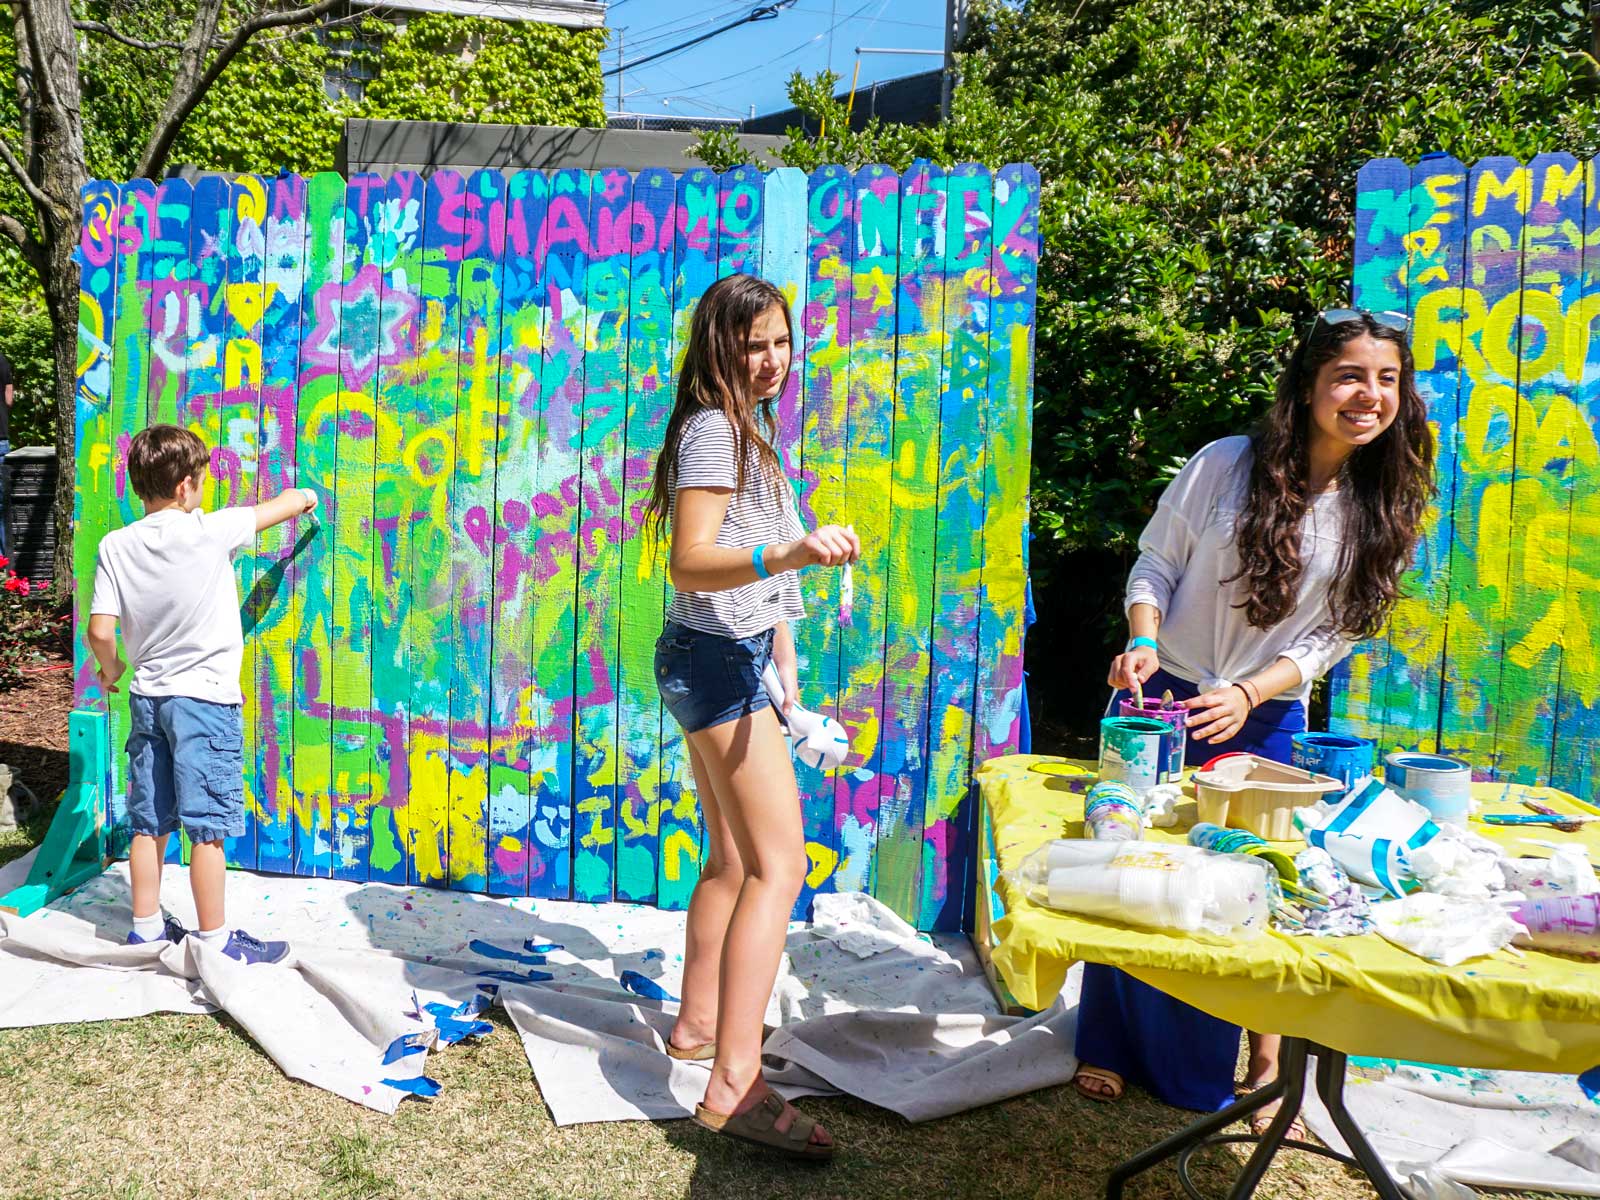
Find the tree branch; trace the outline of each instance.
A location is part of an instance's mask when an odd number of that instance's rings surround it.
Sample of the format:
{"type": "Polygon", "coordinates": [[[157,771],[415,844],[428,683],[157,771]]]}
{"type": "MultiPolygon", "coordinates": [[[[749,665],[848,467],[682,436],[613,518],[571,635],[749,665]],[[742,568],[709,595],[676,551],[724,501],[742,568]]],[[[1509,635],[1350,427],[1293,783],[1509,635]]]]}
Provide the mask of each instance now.
{"type": "Polygon", "coordinates": [[[268,29],[309,23],[340,5],[345,0],[323,0],[295,9],[263,14],[241,24],[230,36],[205,71],[196,80],[194,73],[204,55],[204,47],[211,42],[221,0],[198,7],[189,41],[185,45],[177,80],[137,167],[134,175],[153,179],[163,165],[184,123],[230,63],[256,34],[268,29]],[[210,29],[203,28],[209,17],[210,29]]]}
{"type": "Polygon", "coordinates": [[[73,22],[73,28],[84,31],[99,33],[132,48],[149,51],[171,49],[183,49],[183,43],[168,41],[151,42],[138,39],[122,33],[103,22],[91,20],[77,20],[73,22]]]}
{"type": "Polygon", "coordinates": [[[36,206],[45,213],[54,212],[54,203],[46,193],[37,185],[24,169],[16,157],[9,143],[0,135],[0,158],[36,206]]]}
{"type": "Polygon", "coordinates": [[[35,168],[35,143],[37,131],[37,114],[32,82],[34,71],[29,45],[31,40],[23,25],[28,19],[29,8],[18,4],[13,11],[13,37],[16,62],[16,85],[22,143],[21,157],[30,171],[35,168]]]}
{"type": "Polygon", "coordinates": [[[9,214],[0,213],[0,233],[15,244],[31,267],[42,273],[44,266],[42,247],[33,234],[15,217],[9,214]]]}

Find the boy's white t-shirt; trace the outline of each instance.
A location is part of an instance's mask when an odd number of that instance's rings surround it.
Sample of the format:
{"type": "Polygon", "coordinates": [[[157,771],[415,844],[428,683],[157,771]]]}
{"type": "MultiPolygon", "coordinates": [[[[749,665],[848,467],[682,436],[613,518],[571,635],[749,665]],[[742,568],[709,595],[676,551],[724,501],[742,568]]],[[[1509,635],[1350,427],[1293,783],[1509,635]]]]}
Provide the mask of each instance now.
{"type": "Polygon", "coordinates": [[[213,513],[164,509],[105,535],[100,544],[90,613],[117,616],[132,673],[130,691],[147,696],[184,696],[222,704],[242,704],[240,682],[243,642],[238,590],[230,555],[253,542],[256,531],[253,507],[232,507],[213,513]]]}

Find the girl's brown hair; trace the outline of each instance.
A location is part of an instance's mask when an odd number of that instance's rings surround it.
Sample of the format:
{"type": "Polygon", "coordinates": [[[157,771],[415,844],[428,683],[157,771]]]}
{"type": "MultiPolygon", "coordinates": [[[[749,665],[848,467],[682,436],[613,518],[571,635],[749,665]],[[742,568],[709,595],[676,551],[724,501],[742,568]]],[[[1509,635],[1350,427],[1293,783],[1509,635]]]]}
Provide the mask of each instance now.
{"type": "Polygon", "coordinates": [[[654,471],[647,516],[659,536],[670,504],[671,474],[684,427],[690,416],[707,409],[723,412],[735,431],[736,485],[743,489],[749,447],[754,447],[762,472],[775,490],[782,486],[782,468],[773,443],[776,437],[775,397],[783,392],[783,384],[772,397],[757,399],[751,395],[747,350],[749,334],[756,318],[773,306],[781,308],[793,344],[792,320],[785,295],[773,284],[750,275],[736,274],[717,281],[705,292],[693,314],[686,352],[678,379],[674,405],[654,471]],[[756,422],[758,408],[761,425],[756,422]]]}
{"type": "Polygon", "coordinates": [[[1250,625],[1266,630],[1294,613],[1303,565],[1300,558],[1301,524],[1312,500],[1308,483],[1312,388],[1320,369],[1355,338],[1365,336],[1395,344],[1401,365],[1398,412],[1392,424],[1371,443],[1356,450],[1345,463],[1340,478],[1345,523],[1343,544],[1329,610],[1343,633],[1354,638],[1372,637],[1382,628],[1399,597],[1399,582],[1419,537],[1425,510],[1433,494],[1434,445],[1425,405],[1416,389],[1414,360],[1405,334],[1362,313],[1358,318],[1330,324],[1320,318],[1296,348],[1278,382],[1275,404],[1252,437],[1253,458],[1246,503],[1235,533],[1240,569],[1227,583],[1243,579],[1247,598],[1242,605],[1250,625]]]}

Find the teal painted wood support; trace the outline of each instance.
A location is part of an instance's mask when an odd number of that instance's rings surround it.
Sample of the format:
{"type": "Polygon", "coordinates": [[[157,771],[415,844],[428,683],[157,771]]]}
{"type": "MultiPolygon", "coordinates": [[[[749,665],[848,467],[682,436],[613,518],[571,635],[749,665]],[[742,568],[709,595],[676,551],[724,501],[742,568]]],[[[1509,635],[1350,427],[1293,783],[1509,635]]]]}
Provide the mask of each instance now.
{"type": "Polygon", "coordinates": [[[101,873],[109,861],[105,853],[104,799],[110,767],[107,713],[81,710],[69,715],[69,782],[24,885],[0,897],[0,910],[26,917],[101,873]]]}

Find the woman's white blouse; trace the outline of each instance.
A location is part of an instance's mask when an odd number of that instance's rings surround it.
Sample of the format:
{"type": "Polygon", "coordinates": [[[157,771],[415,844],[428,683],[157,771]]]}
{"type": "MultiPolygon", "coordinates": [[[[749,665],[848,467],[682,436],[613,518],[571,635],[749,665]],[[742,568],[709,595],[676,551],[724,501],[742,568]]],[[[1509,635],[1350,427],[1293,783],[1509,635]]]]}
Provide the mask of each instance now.
{"type": "Polygon", "coordinates": [[[1304,520],[1301,545],[1302,572],[1295,611],[1267,631],[1250,626],[1245,614],[1243,581],[1223,583],[1239,571],[1233,531],[1244,506],[1252,457],[1249,437],[1235,436],[1210,443],[1190,459],[1165,491],[1139,541],[1141,553],[1129,576],[1125,604],[1148,603],[1160,610],[1159,654],[1163,668],[1208,690],[1251,677],[1282,657],[1295,662],[1302,682],[1277,697],[1284,700],[1305,699],[1314,680],[1348,654],[1354,643],[1330,620],[1329,594],[1338,570],[1344,525],[1343,496],[1334,490],[1316,497],[1304,520]]]}

